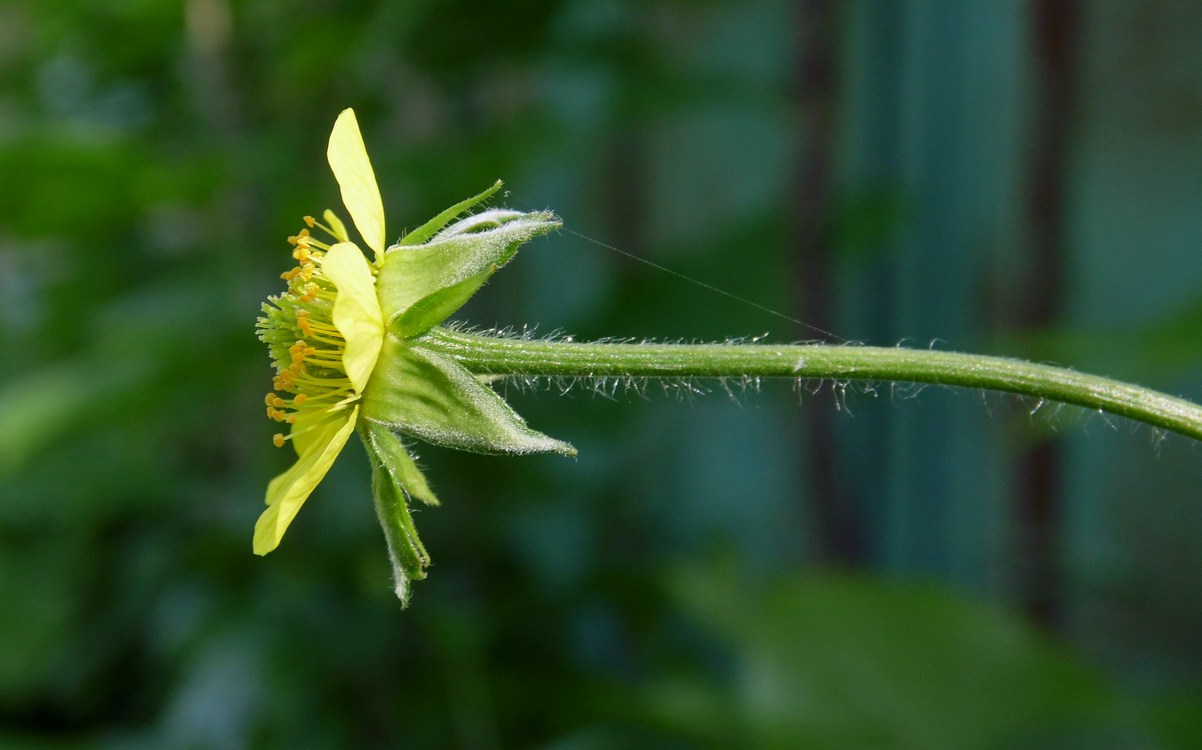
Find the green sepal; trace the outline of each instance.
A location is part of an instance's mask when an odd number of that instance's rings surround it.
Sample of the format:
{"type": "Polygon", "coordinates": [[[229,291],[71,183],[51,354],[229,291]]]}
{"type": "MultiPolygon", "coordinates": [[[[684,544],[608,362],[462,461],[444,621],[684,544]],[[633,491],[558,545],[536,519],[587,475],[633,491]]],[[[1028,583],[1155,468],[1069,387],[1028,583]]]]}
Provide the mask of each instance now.
{"type": "Polygon", "coordinates": [[[509,261],[521,245],[560,226],[560,221],[552,212],[522,212],[505,209],[492,209],[460,219],[446,227],[422,244],[394,246],[387,251],[377,279],[378,296],[388,329],[402,338],[415,338],[443,321],[465,303],[495,271],[509,261]]]}
{"type": "Polygon", "coordinates": [[[394,318],[390,325],[392,330],[399,336],[407,338],[420,335],[445,320],[458,309],[485,284],[494,272],[496,267],[490,266],[479,273],[450,286],[436,291],[419,300],[402,313],[394,318]]]}
{"type": "Polygon", "coordinates": [[[431,506],[439,506],[440,502],[432,491],[423,473],[399,437],[386,427],[368,422],[366,430],[367,437],[376,456],[409,497],[431,506]]]}
{"type": "Polygon", "coordinates": [[[399,246],[410,246],[424,243],[456,217],[488,199],[503,187],[503,181],[498,180],[485,191],[454,205],[438,214],[420,227],[406,234],[399,242],[399,246]]]}
{"type": "Polygon", "coordinates": [[[406,493],[387,463],[386,458],[377,452],[375,443],[369,431],[364,437],[372,463],[373,476],[372,487],[376,510],[386,541],[393,570],[395,593],[403,606],[407,606],[411,581],[424,579],[430,559],[418,535],[409,510],[406,493]]]}
{"type": "Polygon", "coordinates": [[[368,421],[440,446],[476,452],[522,454],[536,452],[556,452],[572,456],[577,453],[572,446],[532,430],[501,397],[469,371],[451,358],[390,334],[385,337],[379,360],[363,396],[361,416],[368,421]]]}

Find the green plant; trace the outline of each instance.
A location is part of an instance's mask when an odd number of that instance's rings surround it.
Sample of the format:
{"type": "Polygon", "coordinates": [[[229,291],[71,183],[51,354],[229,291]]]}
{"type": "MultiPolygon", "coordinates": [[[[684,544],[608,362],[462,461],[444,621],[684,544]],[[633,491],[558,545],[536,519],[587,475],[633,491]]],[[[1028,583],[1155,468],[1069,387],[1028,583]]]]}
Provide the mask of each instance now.
{"type": "Polygon", "coordinates": [[[291,441],[299,456],[296,464],[269,484],[266,509],[255,528],[254,550],[263,555],[274,549],[305,500],[325,475],[354,430],[358,430],[372,460],[375,504],[389,546],[398,598],[407,602],[410,580],[424,578],[429,559],[409,512],[408,501],[439,502],[398,435],[411,436],[441,446],[478,452],[520,454],[544,451],[575,455],[573,446],[532,430],[488,384],[499,376],[543,376],[577,378],[782,378],[917,382],[990,389],[1105,411],[1196,438],[1202,438],[1202,407],[1149,389],[1059,367],[1006,358],[928,350],[842,345],[591,343],[506,337],[443,325],[526,241],[560,227],[554,214],[496,209],[467,213],[495,194],[502,183],[448,209],[386,248],[383,202],[352,110],[340,114],[330,138],[328,158],[352,221],[376,259],[369,264],[336,213],[325,211],[322,222],[306,216],[306,224],[329,235],[330,243],[316,238],[306,229],[290,239],[298,265],[282,275],[288,291],[268,299],[259,322],[260,338],[268,345],[278,374],[266,401],[268,417],[289,425],[289,433],[274,436],[277,447],[291,441]]]}

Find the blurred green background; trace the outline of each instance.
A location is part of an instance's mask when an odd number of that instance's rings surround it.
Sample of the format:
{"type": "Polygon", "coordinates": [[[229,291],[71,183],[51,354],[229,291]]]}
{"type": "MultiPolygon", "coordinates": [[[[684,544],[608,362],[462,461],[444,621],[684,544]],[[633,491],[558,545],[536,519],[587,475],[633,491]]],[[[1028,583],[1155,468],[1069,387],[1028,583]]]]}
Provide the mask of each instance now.
{"type": "Polygon", "coordinates": [[[1202,746],[1202,449],[1195,443],[1080,410],[981,393],[890,384],[768,383],[747,393],[651,386],[646,394],[504,390],[533,427],[576,444],[581,458],[504,458],[419,451],[444,507],[416,515],[434,564],[405,612],[394,598],[362,449],[348,449],[272,556],[253,558],[249,541],[267,481],[289,463],[261,409],[271,370],[252,329],[260,300],[277,290],[301,216],[339,204],[323,151],[336,112],[355,106],[380,180],[393,236],[502,176],[512,208],[558,210],[570,230],[532,244],[459,315],[470,323],[599,336],[699,340],[751,335],[922,346],[1036,357],[1202,399],[1202,5],[1193,2],[581,0],[342,2],[262,0],[7,0],[0,13],[0,748],[534,747],[539,748],[1188,748],[1202,746]],[[799,327],[604,249],[603,242],[807,322],[799,327]]]}

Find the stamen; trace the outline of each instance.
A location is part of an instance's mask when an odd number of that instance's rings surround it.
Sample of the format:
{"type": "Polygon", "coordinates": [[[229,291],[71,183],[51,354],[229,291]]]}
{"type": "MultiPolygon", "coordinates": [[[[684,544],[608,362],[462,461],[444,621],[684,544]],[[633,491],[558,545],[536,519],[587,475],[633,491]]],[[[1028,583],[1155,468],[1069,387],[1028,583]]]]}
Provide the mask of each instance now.
{"type": "Polygon", "coordinates": [[[310,337],[314,336],[312,325],[310,321],[310,313],[306,310],[300,310],[297,314],[297,324],[305,335],[310,337]]]}
{"type": "Polygon", "coordinates": [[[334,228],[325,224],[311,216],[306,216],[302,218],[309,228],[315,227],[322,230],[335,239],[343,241],[342,235],[334,228]]]}
{"type": "Polygon", "coordinates": [[[273,390],[264,396],[267,417],[274,421],[296,426],[301,415],[306,415],[306,427],[299,432],[293,427],[289,434],[277,433],[271,441],[278,447],[341,413],[361,397],[346,375],[343,360],[347,342],[330,317],[338,291],[322,272],[324,253],[330,246],[310,235],[310,228],[318,228],[340,241],[345,241],[345,229],[337,218],[328,212],[326,224],[309,215],[303,219],[307,226],[288,239],[297,265],[281,275],[288,288],[283,294],[268,297],[257,325],[260,339],[268,345],[276,371],[272,384],[273,390]]]}

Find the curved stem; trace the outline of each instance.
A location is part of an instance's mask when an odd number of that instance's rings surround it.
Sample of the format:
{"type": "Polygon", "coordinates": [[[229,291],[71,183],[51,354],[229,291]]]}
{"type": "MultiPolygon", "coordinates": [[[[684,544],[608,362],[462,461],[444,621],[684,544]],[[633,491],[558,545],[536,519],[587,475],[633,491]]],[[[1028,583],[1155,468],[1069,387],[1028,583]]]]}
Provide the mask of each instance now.
{"type": "Polygon", "coordinates": [[[1146,388],[1054,366],[1001,357],[928,350],[841,345],[589,343],[511,339],[435,327],[421,341],[422,345],[452,356],[471,371],[481,374],[587,377],[622,376],[645,377],[773,377],[914,382],[987,389],[1062,402],[1118,415],[1197,439],[1202,439],[1202,406],[1146,388]]]}

